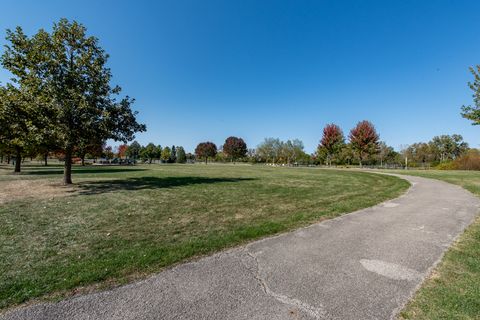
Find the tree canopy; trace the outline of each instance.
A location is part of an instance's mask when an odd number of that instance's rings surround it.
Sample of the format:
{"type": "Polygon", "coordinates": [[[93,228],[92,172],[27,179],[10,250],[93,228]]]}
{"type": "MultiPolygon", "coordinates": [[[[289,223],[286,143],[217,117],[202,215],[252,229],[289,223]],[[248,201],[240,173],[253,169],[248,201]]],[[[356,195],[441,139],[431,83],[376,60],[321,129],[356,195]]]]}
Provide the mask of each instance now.
{"type": "Polygon", "coordinates": [[[198,144],[195,150],[195,155],[199,158],[201,158],[205,160],[205,164],[209,163],[208,162],[208,158],[214,158],[217,153],[217,146],[212,142],[203,142],[198,144]]]}
{"type": "Polygon", "coordinates": [[[100,46],[97,37],[88,36],[86,28],[81,24],[63,19],[54,24],[51,34],[42,29],[29,38],[19,26],[13,31],[8,29],[6,39],[9,44],[5,46],[5,51],[1,58],[2,65],[14,75],[12,80],[23,93],[22,103],[30,102],[29,97],[36,97],[32,107],[36,117],[43,115],[40,119],[48,119],[48,127],[56,143],[65,154],[64,184],[72,184],[71,173],[72,155],[76,146],[90,144],[94,141],[111,139],[125,142],[134,139],[134,133],[147,130],[145,125],[138,123],[136,119],[137,112],[131,110],[134,100],[127,96],[119,99],[120,87],[111,85],[112,72],[106,65],[109,56],[100,46]]]}
{"type": "Polygon", "coordinates": [[[477,65],[476,68],[471,67],[470,70],[474,77],[473,82],[469,82],[468,85],[473,92],[473,99],[474,105],[462,106],[462,116],[467,119],[471,120],[473,125],[480,125],[480,65],[477,65]]]}
{"type": "Polygon", "coordinates": [[[362,161],[368,156],[377,153],[378,144],[379,136],[376,131],[375,128],[371,122],[365,120],[359,122],[350,132],[349,139],[353,150],[357,153],[359,160],[361,167],[362,165],[362,161]]]}
{"type": "Polygon", "coordinates": [[[325,159],[327,165],[331,165],[332,157],[336,156],[340,152],[343,147],[345,143],[345,139],[343,133],[343,132],[339,126],[335,124],[329,124],[324,127],[323,131],[323,135],[317,150],[317,154],[325,153],[325,159]]]}
{"type": "Polygon", "coordinates": [[[247,146],[243,139],[237,137],[231,136],[226,139],[222,149],[226,156],[232,160],[233,161],[234,161],[239,158],[241,158],[245,156],[247,152],[247,146]]]}

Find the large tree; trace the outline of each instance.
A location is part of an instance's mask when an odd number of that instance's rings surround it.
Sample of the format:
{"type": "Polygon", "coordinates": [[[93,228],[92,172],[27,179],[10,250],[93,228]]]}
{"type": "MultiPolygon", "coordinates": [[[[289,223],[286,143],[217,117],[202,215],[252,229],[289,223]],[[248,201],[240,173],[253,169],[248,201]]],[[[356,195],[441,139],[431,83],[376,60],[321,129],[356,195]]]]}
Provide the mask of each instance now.
{"type": "Polygon", "coordinates": [[[222,149],[224,153],[227,157],[231,159],[232,162],[235,162],[236,159],[245,157],[245,156],[247,152],[247,146],[243,139],[237,137],[231,136],[226,139],[222,149]]]}
{"type": "Polygon", "coordinates": [[[197,158],[202,158],[205,160],[205,164],[209,163],[208,162],[208,157],[212,158],[216,156],[217,152],[217,146],[212,142],[203,142],[198,144],[195,150],[195,154],[197,158]]]}
{"type": "Polygon", "coordinates": [[[153,160],[159,157],[158,152],[158,150],[154,143],[148,143],[146,147],[142,149],[142,158],[145,158],[143,159],[148,160],[149,164],[151,164],[153,160]]]}
{"type": "Polygon", "coordinates": [[[318,154],[324,153],[325,155],[326,164],[329,166],[331,165],[332,158],[336,156],[341,150],[345,144],[345,140],[344,135],[341,129],[338,125],[334,124],[329,124],[324,127],[323,131],[323,135],[317,150],[318,154]]]}
{"type": "Polygon", "coordinates": [[[183,147],[179,146],[176,150],[176,163],[185,163],[186,161],[186,155],[185,151],[183,147]]]}
{"type": "Polygon", "coordinates": [[[263,142],[258,145],[256,151],[257,155],[261,158],[266,162],[270,161],[270,159],[273,165],[274,165],[278,159],[279,158],[281,149],[282,143],[279,138],[265,138],[263,142]]]}
{"type": "Polygon", "coordinates": [[[15,31],[7,30],[7,39],[9,43],[2,57],[2,63],[15,77],[16,82],[30,92],[41,92],[42,98],[47,102],[52,114],[50,121],[54,124],[55,134],[59,144],[65,155],[64,184],[71,184],[72,155],[76,146],[90,142],[93,136],[100,140],[128,141],[134,139],[134,132],[145,131],[145,125],[137,123],[136,114],[131,109],[134,100],[128,97],[118,98],[121,89],[117,86],[111,86],[112,73],[106,66],[108,56],[100,46],[97,38],[87,35],[85,26],[62,18],[53,28],[51,34],[42,29],[31,37],[26,36],[19,26],[15,31]]]}
{"type": "Polygon", "coordinates": [[[380,162],[380,166],[382,166],[386,163],[394,161],[397,155],[398,154],[394,151],[393,147],[389,146],[383,141],[382,141],[378,143],[378,149],[377,158],[380,162]]]}
{"type": "Polygon", "coordinates": [[[137,141],[133,141],[128,147],[126,151],[126,154],[128,158],[133,159],[134,164],[138,158],[139,158],[142,147],[137,141]]]}
{"type": "Polygon", "coordinates": [[[462,106],[462,116],[467,119],[471,120],[473,125],[480,125],[480,65],[477,65],[476,68],[471,67],[470,70],[474,77],[473,82],[469,82],[468,85],[473,92],[473,97],[474,105],[462,106]]]}
{"type": "Polygon", "coordinates": [[[360,166],[362,166],[364,160],[368,157],[378,152],[378,146],[379,136],[376,131],[375,128],[371,122],[365,120],[358,123],[350,132],[349,138],[352,148],[356,153],[358,157],[360,166]]]}
{"type": "Polygon", "coordinates": [[[163,162],[168,163],[170,161],[171,155],[171,149],[167,146],[162,150],[161,155],[161,157],[160,157],[163,162]]]}
{"type": "Polygon", "coordinates": [[[462,136],[458,134],[451,135],[445,135],[435,136],[429,143],[430,148],[430,152],[435,156],[436,160],[441,162],[455,159],[464,153],[468,150],[468,143],[464,142],[462,136]]]}

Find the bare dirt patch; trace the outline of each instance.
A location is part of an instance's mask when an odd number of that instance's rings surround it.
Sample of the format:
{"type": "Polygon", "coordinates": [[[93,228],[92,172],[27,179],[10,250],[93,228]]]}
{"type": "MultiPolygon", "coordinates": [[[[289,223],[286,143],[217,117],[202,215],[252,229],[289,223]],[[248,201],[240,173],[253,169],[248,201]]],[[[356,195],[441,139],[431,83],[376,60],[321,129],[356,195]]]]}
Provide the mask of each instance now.
{"type": "Polygon", "coordinates": [[[0,181],[0,205],[8,202],[27,198],[44,199],[68,196],[77,193],[79,187],[73,186],[65,186],[55,181],[43,180],[17,180],[13,181],[0,181]]]}

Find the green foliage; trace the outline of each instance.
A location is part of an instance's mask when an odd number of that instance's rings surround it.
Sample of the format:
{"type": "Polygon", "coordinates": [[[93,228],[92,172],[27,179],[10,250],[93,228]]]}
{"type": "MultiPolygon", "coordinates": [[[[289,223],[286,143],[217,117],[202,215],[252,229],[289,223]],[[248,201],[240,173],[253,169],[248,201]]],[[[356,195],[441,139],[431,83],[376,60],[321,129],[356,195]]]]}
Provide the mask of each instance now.
{"type": "Polygon", "coordinates": [[[171,157],[171,149],[168,147],[164,147],[166,148],[163,148],[161,155],[161,160],[165,162],[169,162],[171,157]]]}
{"type": "Polygon", "coordinates": [[[65,154],[65,170],[64,183],[71,183],[71,158],[75,147],[86,146],[109,139],[117,141],[127,141],[133,139],[135,132],[145,131],[145,126],[136,122],[136,112],[130,110],[134,100],[128,97],[117,99],[121,89],[117,86],[112,87],[110,83],[112,76],[110,69],[106,67],[108,56],[100,46],[97,37],[87,36],[85,26],[62,18],[53,28],[51,33],[41,30],[31,37],[27,37],[19,26],[15,31],[7,30],[7,38],[8,44],[2,58],[2,65],[14,75],[13,81],[27,94],[22,96],[23,103],[30,103],[29,97],[37,97],[33,105],[40,114],[49,113],[48,121],[53,125],[47,126],[58,145],[65,154]],[[46,106],[40,110],[39,105],[46,106]]]}
{"type": "Polygon", "coordinates": [[[255,153],[262,161],[267,162],[272,162],[272,164],[280,163],[281,164],[288,164],[288,165],[300,162],[305,163],[309,163],[310,158],[304,151],[304,146],[302,141],[298,139],[288,140],[285,142],[278,139],[270,138],[266,138],[257,148],[255,153]]]}
{"type": "Polygon", "coordinates": [[[460,157],[466,153],[469,149],[468,143],[464,142],[462,136],[458,134],[454,134],[452,135],[442,135],[433,137],[431,141],[425,142],[413,143],[402,150],[402,157],[408,159],[409,167],[426,167],[433,166],[447,162],[447,164],[440,166],[440,168],[452,168],[448,163],[460,157]]]}
{"type": "Polygon", "coordinates": [[[42,106],[36,102],[39,100],[33,96],[22,86],[18,88],[10,84],[4,87],[0,87],[0,147],[6,151],[12,152],[16,156],[16,160],[15,172],[20,172],[21,160],[24,152],[33,150],[42,140],[45,131],[48,126],[45,119],[42,106]]]}
{"type": "Polygon", "coordinates": [[[462,116],[467,119],[471,120],[473,125],[480,125],[480,65],[476,65],[476,69],[471,66],[470,70],[474,77],[473,82],[469,82],[468,85],[473,92],[473,96],[474,106],[470,106],[470,105],[462,107],[462,116]]]}
{"type": "Polygon", "coordinates": [[[176,163],[186,163],[186,159],[187,160],[185,151],[183,147],[179,146],[176,150],[177,155],[176,156],[176,163]]]}
{"type": "Polygon", "coordinates": [[[173,145],[171,149],[169,161],[168,159],[169,164],[170,163],[175,163],[176,161],[177,155],[177,151],[175,146],[173,145]]]}
{"type": "Polygon", "coordinates": [[[454,161],[448,160],[450,161],[445,161],[438,164],[435,168],[435,169],[440,170],[456,170],[457,168],[454,161]]]}
{"type": "Polygon", "coordinates": [[[158,153],[158,149],[153,143],[149,143],[146,147],[142,148],[140,154],[141,158],[148,161],[151,164],[153,160],[159,157],[158,153]]]}
{"type": "Polygon", "coordinates": [[[127,148],[126,153],[127,157],[128,157],[134,160],[138,159],[140,157],[140,153],[142,148],[140,144],[136,141],[133,141],[127,148]]]}

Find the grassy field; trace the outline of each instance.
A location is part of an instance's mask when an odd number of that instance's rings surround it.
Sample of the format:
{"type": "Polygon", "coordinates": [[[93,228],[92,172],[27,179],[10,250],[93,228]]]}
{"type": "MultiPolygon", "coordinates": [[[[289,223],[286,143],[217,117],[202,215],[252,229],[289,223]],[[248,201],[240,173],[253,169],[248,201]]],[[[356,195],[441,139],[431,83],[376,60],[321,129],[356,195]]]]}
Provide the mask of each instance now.
{"type": "MultiPolygon", "coordinates": [[[[454,246],[448,250],[442,261],[430,277],[416,294],[414,298],[401,313],[400,317],[406,319],[480,319],[480,216],[475,221],[458,240],[454,246]]],[[[461,186],[480,197],[480,172],[466,171],[430,171],[411,170],[398,172],[399,173],[438,179],[461,186]]]]}
{"type": "Polygon", "coordinates": [[[83,291],[117,284],[141,277],[177,262],[264,236],[284,231],[369,206],[400,195],[408,188],[408,183],[398,178],[367,173],[329,170],[276,168],[264,166],[230,165],[147,165],[132,167],[74,167],[74,187],[67,188],[60,185],[62,171],[60,167],[29,166],[21,175],[11,175],[11,167],[0,166],[0,239],[0,309],[38,297],[62,297],[78,290],[83,291]]]}

